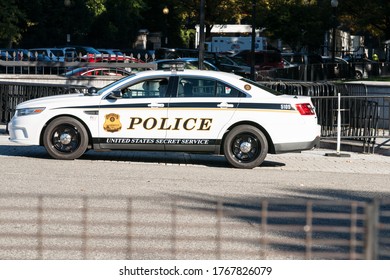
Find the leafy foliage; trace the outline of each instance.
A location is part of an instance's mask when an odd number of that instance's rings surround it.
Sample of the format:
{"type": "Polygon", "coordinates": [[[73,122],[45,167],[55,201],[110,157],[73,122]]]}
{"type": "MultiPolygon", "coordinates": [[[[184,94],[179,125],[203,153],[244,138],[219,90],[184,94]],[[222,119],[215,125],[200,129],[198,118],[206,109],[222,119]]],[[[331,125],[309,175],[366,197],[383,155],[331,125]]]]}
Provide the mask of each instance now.
{"type": "MultiPolygon", "coordinates": [[[[6,47],[12,45],[19,45],[24,47],[55,46],[66,44],[66,34],[71,34],[71,44],[85,44],[100,47],[107,47],[130,48],[136,37],[139,29],[147,29],[151,32],[165,32],[169,38],[169,44],[176,47],[187,46],[195,34],[191,30],[199,21],[200,0],[167,0],[163,1],[147,0],[6,0],[0,0],[0,47],[6,47]],[[169,15],[164,15],[162,11],[164,7],[169,7],[169,15]]],[[[302,50],[318,50],[323,43],[324,33],[332,27],[332,13],[336,11],[330,6],[330,0],[204,0],[205,10],[206,39],[210,34],[210,30],[214,24],[232,24],[239,23],[252,24],[252,5],[256,3],[256,27],[264,29],[263,35],[275,39],[280,39],[297,51],[302,50]]],[[[337,10],[338,28],[349,31],[353,34],[365,35],[374,38],[379,42],[390,38],[390,2],[386,0],[339,0],[339,6],[337,10]]]]}
{"type": "Polygon", "coordinates": [[[12,43],[18,43],[21,37],[22,28],[19,25],[20,19],[24,17],[23,12],[19,9],[14,0],[0,0],[0,43],[8,47],[10,47],[12,43]]]}

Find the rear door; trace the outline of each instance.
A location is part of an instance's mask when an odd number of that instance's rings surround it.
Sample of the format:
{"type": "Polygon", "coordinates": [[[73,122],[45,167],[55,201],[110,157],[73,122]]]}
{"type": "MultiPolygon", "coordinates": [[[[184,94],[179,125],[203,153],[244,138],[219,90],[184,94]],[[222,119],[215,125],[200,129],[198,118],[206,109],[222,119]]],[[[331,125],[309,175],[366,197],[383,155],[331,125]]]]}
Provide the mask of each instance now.
{"type": "Polygon", "coordinates": [[[170,129],[167,130],[165,150],[174,150],[212,152],[215,150],[215,145],[219,145],[222,134],[237,109],[240,99],[244,94],[233,87],[221,81],[218,81],[210,77],[198,77],[181,75],[177,77],[175,83],[177,87],[177,95],[172,97],[169,103],[168,114],[168,118],[170,121],[170,129]]]}

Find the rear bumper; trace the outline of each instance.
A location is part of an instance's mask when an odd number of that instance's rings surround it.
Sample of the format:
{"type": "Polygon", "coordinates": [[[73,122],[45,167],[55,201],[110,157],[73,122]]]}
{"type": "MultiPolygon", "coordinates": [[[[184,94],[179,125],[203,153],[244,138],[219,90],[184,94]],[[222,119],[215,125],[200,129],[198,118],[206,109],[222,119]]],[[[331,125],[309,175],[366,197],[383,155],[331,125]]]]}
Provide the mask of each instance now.
{"type": "Polygon", "coordinates": [[[309,150],[320,146],[320,137],[318,136],[312,141],[307,142],[289,143],[281,143],[275,144],[275,154],[276,154],[301,151],[305,150],[309,150]]]}

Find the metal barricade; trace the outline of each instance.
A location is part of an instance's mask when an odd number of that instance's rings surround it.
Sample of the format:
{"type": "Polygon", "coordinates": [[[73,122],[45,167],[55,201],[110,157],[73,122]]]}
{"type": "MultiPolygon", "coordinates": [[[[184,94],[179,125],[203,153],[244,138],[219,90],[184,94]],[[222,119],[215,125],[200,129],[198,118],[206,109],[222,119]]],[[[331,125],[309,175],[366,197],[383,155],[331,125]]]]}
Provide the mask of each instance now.
{"type": "Polygon", "coordinates": [[[390,225],[389,201],[375,201],[371,202],[332,200],[276,199],[201,199],[194,197],[151,197],[51,195],[2,193],[0,199],[0,259],[352,259],[390,259],[390,243],[389,239],[390,225]]]}
{"type": "Polygon", "coordinates": [[[341,114],[341,137],[342,141],[356,141],[362,143],[363,152],[374,152],[376,147],[381,147],[389,142],[390,133],[389,93],[383,88],[374,90],[366,85],[362,84],[336,84],[327,82],[321,83],[305,83],[280,81],[278,82],[258,82],[263,85],[279,91],[285,94],[310,96],[316,109],[318,117],[318,122],[321,126],[321,139],[335,139],[337,136],[337,111],[340,110],[341,114]],[[338,108],[337,97],[339,92],[341,95],[341,108],[338,108]]]}

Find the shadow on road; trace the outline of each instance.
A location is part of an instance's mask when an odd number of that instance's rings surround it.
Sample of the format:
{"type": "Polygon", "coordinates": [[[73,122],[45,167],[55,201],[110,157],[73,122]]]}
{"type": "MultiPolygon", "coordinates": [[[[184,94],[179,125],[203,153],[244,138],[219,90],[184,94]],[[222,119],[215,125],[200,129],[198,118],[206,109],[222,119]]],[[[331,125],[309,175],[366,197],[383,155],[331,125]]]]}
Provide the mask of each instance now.
{"type": "MultiPolygon", "coordinates": [[[[153,152],[149,151],[145,152],[139,151],[122,151],[100,152],[90,150],[77,160],[106,161],[134,162],[141,163],[173,164],[184,165],[197,165],[222,168],[231,168],[223,156],[219,155],[199,154],[192,154],[176,152],[153,152]]],[[[51,159],[44,147],[38,146],[1,145],[0,146],[0,156],[23,157],[45,159],[51,159]]],[[[286,165],[279,162],[265,160],[260,167],[278,167],[286,165]]]]}

